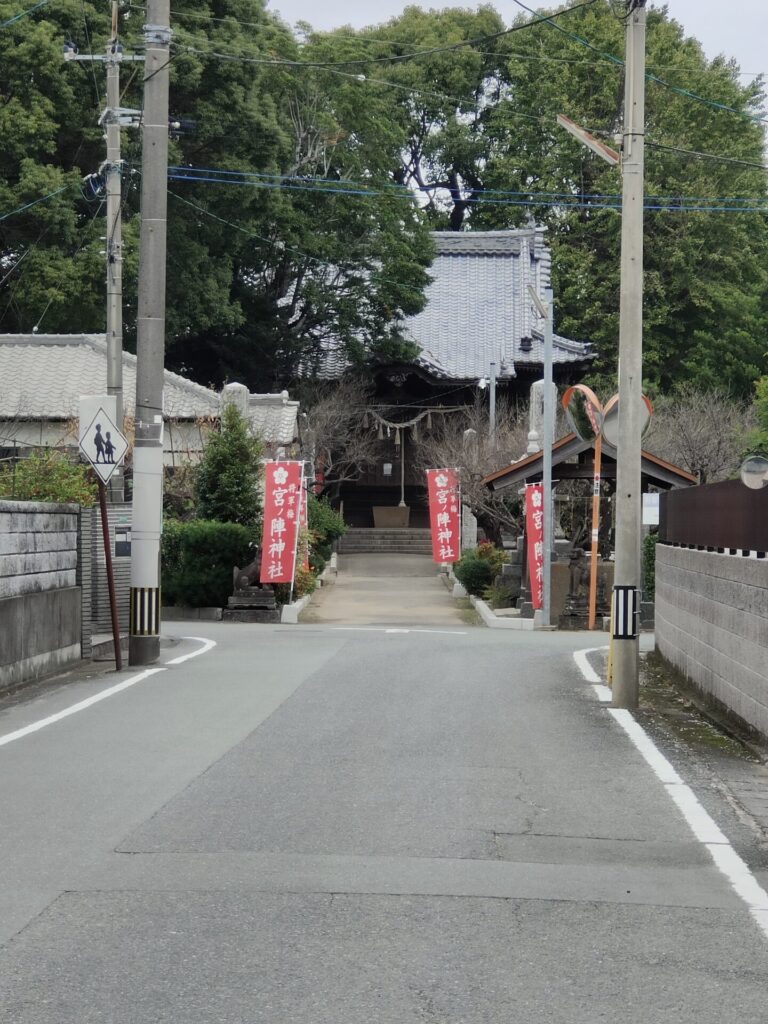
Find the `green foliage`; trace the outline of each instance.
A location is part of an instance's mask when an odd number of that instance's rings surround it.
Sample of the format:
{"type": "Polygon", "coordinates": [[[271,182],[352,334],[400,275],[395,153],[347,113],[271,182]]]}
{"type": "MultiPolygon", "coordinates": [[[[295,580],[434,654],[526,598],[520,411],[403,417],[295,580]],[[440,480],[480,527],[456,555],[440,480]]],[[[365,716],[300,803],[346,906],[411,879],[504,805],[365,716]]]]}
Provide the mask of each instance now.
{"type": "Polygon", "coordinates": [[[249,433],[247,422],[234,405],[228,403],[223,410],[220,430],[210,433],[195,479],[196,514],[198,518],[236,523],[251,527],[260,519],[258,485],[261,473],[262,444],[249,433]]]}
{"type": "Polygon", "coordinates": [[[298,566],[296,571],[294,583],[294,598],[299,599],[309,594],[313,593],[317,586],[317,574],[311,569],[306,569],[302,566],[298,566]]]}
{"type": "Polygon", "coordinates": [[[233,587],[233,568],[246,566],[253,558],[254,532],[242,525],[201,520],[186,522],[165,520],[161,548],[163,595],[164,602],[169,605],[183,605],[193,607],[220,607],[226,604],[233,587]]]}
{"type": "Polygon", "coordinates": [[[330,552],[330,544],[341,537],[345,533],[347,528],[340,514],[332,508],[328,500],[309,494],[307,511],[308,515],[308,528],[315,536],[315,548],[328,546],[328,556],[330,552]]]}
{"type": "Polygon", "coordinates": [[[6,464],[0,468],[0,497],[11,500],[65,503],[74,503],[84,506],[91,506],[97,498],[97,484],[90,478],[87,466],[70,462],[64,454],[54,449],[41,449],[12,465],[6,464]]]}
{"type": "Polygon", "coordinates": [[[758,425],[755,431],[750,434],[746,441],[745,456],[758,453],[768,456],[768,375],[760,378],[755,385],[755,396],[754,409],[757,419],[758,425]]]}
{"type": "Polygon", "coordinates": [[[510,587],[503,583],[497,583],[495,582],[486,588],[483,593],[483,599],[493,608],[507,608],[512,606],[512,591],[510,587]]]}
{"type": "Polygon", "coordinates": [[[495,575],[490,560],[479,558],[475,552],[466,552],[454,566],[454,573],[456,577],[470,595],[480,597],[492,583],[495,575]]]}
{"type": "Polygon", "coordinates": [[[507,561],[505,553],[490,542],[482,542],[474,550],[465,552],[460,559],[454,566],[454,574],[470,595],[481,597],[493,584],[495,579],[501,571],[501,566],[507,561]]]}
{"type": "Polygon", "coordinates": [[[507,557],[504,551],[496,547],[493,543],[486,541],[478,545],[475,550],[476,556],[482,560],[488,562],[495,576],[501,572],[502,565],[506,563],[507,557]]]}
{"type": "Polygon", "coordinates": [[[651,533],[644,538],[643,545],[643,586],[644,598],[647,600],[653,600],[655,592],[655,577],[656,547],[658,540],[658,533],[651,533]]]}

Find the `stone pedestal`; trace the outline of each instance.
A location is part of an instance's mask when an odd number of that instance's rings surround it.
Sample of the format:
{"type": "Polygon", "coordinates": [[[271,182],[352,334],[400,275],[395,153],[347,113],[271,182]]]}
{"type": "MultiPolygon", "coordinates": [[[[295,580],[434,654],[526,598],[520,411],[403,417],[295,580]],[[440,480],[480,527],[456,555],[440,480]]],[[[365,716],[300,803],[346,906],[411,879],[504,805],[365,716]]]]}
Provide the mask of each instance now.
{"type": "Polygon", "coordinates": [[[223,621],[253,623],[279,623],[280,615],[273,590],[255,587],[236,589],[234,594],[228,599],[228,606],[223,612],[223,621]]]}

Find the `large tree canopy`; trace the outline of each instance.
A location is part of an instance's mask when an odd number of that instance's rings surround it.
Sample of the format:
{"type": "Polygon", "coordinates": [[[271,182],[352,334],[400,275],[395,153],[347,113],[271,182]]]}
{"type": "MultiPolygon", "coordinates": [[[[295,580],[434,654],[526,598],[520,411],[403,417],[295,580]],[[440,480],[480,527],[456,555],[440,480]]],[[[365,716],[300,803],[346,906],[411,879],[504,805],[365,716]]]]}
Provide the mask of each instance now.
{"type": "MultiPolygon", "coordinates": [[[[319,33],[305,25],[297,37],[257,0],[181,0],[174,4],[170,109],[182,127],[172,137],[169,209],[168,363],[206,382],[236,377],[260,390],[290,383],[300,366],[311,367],[327,338],[338,339],[343,357],[356,363],[411,354],[402,332],[404,317],[422,307],[431,249],[427,228],[468,230],[513,227],[534,217],[550,229],[558,331],[596,345],[595,378],[610,388],[616,373],[619,291],[620,175],[556,126],[558,112],[611,139],[622,121],[624,28],[615,3],[574,3],[553,22],[522,13],[509,27],[491,6],[426,12],[413,6],[383,26],[319,33]]],[[[647,166],[645,368],[648,389],[666,392],[683,380],[747,395],[755,378],[768,370],[768,236],[761,83],[744,81],[732,61],[708,59],[663,8],[648,11],[647,166]]],[[[108,14],[85,0],[60,0],[8,25],[0,34],[0,125],[5,143],[0,162],[0,209],[4,214],[55,192],[51,197],[0,221],[0,331],[103,329],[103,195],[81,184],[104,158],[96,117],[104,105],[102,66],[63,63],[60,43],[71,37],[85,50],[101,50],[108,31],[108,14]]],[[[124,139],[126,334],[135,329],[139,132],[126,129],[124,139]]],[[[123,6],[120,29],[127,51],[138,46],[141,11],[123,6]]],[[[125,65],[125,105],[141,107],[141,65],[125,65]]],[[[16,0],[0,0],[2,18],[17,14],[16,0]]]]}

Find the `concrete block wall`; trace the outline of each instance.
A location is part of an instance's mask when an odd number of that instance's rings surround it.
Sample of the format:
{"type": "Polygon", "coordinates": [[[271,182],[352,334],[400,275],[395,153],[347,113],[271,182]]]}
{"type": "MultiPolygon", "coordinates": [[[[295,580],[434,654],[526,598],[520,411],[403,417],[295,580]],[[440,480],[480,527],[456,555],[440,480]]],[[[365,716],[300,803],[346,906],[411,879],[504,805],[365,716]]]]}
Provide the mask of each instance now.
{"type": "Polygon", "coordinates": [[[659,543],[656,550],[656,645],[660,654],[686,676],[698,689],[764,735],[768,737],[768,563],[766,559],[675,546],[659,543]]]}
{"type": "Polygon", "coordinates": [[[0,687],[13,685],[59,669],[81,657],[81,592],[77,582],[79,506],[42,503],[0,501],[0,687]]]}

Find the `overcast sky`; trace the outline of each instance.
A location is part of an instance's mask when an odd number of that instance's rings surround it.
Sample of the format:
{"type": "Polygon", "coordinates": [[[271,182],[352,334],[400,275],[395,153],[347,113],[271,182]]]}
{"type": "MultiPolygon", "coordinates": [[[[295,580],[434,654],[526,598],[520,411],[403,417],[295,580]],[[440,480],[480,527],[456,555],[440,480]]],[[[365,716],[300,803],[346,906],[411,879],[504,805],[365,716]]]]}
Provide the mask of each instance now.
{"type": "MultiPolygon", "coordinates": [[[[768,0],[668,0],[669,13],[683,25],[687,33],[698,38],[710,59],[720,53],[736,58],[743,71],[755,73],[768,71],[768,58],[765,52],[768,39],[768,0]]],[[[399,13],[408,4],[402,0],[326,0],[270,0],[271,9],[278,11],[289,24],[303,19],[317,28],[326,29],[350,24],[359,27],[385,21],[399,13]]],[[[509,0],[491,0],[509,23],[521,10],[509,0]]],[[[442,0],[428,1],[416,5],[425,7],[476,6],[468,1],[454,4],[442,0]]],[[[543,5],[533,0],[527,0],[528,6],[552,8],[556,2],[543,5]]]]}

